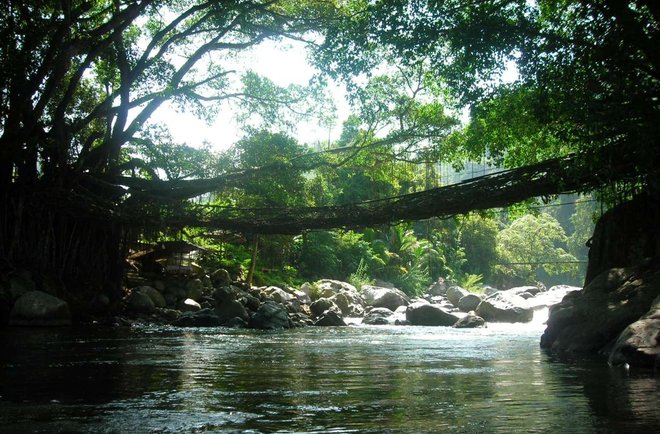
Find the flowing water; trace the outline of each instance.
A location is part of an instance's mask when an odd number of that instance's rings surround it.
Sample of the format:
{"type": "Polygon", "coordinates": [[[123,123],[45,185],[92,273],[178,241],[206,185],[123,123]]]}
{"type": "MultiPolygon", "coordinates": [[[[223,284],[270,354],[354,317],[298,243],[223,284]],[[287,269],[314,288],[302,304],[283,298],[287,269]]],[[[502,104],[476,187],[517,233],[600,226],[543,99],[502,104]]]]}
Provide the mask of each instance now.
{"type": "Polygon", "coordinates": [[[544,326],[539,321],[526,325],[491,325],[485,329],[463,329],[398,326],[311,328],[272,332],[222,329],[124,328],[1,329],[2,351],[0,358],[0,431],[5,432],[324,432],[458,432],[491,433],[539,432],[555,433],[624,432],[656,432],[660,429],[659,380],[649,373],[640,375],[609,367],[600,359],[555,360],[537,346],[544,326]]]}

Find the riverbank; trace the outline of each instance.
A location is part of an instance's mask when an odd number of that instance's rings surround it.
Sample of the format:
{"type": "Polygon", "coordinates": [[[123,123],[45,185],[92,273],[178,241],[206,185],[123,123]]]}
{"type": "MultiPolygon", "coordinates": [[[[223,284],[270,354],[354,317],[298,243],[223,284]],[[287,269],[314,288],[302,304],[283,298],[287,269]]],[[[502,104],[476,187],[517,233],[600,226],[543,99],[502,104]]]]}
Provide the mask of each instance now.
{"type": "Polygon", "coordinates": [[[484,327],[489,322],[531,322],[535,309],[545,309],[562,299],[566,293],[580,288],[561,286],[550,288],[531,286],[512,288],[502,292],[489,286],[480,294],[471,293],[460,287],[448,284],[441,280],[430,286],[422,296],[412,298],[393,286],[364,285],[359,289],[346,282],[326,279],[304,284],[297,288],[286,286],[253,287],[241,281],[232,280],[228,272],[222,269],[209,273],[199,268],[195,274],[175,275],[148,273],[130,273],[126,281],[128,286],[122,298],[114,301],[103,294],[93,294],[89,299],[70,308],[69,303],[46,292],[35,289],[36,285],[25,274],[10,277],[2,295],[10,307],[7,322],[11,326],[56,326],[74,323],[116,325],[149,324],[188,327],[221,327],[267,329],[284,329],[309,326],[347,326],[346,318],[351,318],[351,322],[372,325],[408,325],[474,327],[484,327]]]}

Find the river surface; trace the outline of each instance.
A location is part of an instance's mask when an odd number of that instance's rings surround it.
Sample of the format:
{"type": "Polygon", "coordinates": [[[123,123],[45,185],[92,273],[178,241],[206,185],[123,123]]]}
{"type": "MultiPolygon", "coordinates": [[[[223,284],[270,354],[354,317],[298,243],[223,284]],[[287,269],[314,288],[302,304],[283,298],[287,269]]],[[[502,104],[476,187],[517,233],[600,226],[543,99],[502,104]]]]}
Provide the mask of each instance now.
{"type": "Polygon", "coordinates": [[[650,373],[642,375],[608,367],[601,359],[557,360],[538,349],[542,325],[491,325],[487,328],[467,330],[443,327],[367,326],[336,328],[311,328],[272,332],[224,329],[128,328],[1,329],[0,366],[0,432],[145,432],[168,433],[191,432],[441,432],[506,433],[524,432],[567,433],[611,432],[649,433],[660,431],[660,381],[650,373]]]}

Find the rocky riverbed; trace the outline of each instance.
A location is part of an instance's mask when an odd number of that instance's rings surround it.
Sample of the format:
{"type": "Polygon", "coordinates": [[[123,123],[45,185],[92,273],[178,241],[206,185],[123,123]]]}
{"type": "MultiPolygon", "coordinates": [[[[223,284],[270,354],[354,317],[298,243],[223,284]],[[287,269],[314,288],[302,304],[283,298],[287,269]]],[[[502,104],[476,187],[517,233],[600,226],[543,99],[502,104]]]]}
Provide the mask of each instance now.
{"type": "Polygon", "coordinates": [[[256,287],[232,280],[227,270],[219,269],[212,273],[183,276],[161,275],[131,275],[123,299],[113,302],[104,294],[95,294],[74,312],[65,301],[37,287],[25,276],[7,280],[0,294],[5,301],[6,323],[13,326],[57,326],[80,322],[116,325],[129,325],[137,323],[167,324],[183,327],[236,327],[262,329],[281,329],[310,326],[344,326],[348,324],[474,327],[485,327],[488,322],[530,322],[536,309],[541,309],[559,301],[568,292],[580,289],[573,287],[553,287],[546,291],[544,287],[528,286],[501,291],[487,286],[482,294],[471,293],[458,286],[439,281],[430,286],[422,297],[411,298],[400,290],[385,283],[380,286],[366,285],[359,289],[346,282],[326,279],[304,284],[297,288],[284,285],[256,287]]]}

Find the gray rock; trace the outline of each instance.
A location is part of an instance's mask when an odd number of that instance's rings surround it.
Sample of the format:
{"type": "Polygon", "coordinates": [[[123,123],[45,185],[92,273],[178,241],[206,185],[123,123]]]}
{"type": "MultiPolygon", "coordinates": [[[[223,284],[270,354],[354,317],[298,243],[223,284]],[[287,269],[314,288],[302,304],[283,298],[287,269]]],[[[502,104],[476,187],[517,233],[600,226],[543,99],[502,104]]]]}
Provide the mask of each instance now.
{"type": "Polygon", "coordinates": [[[193,312],[200,311],[202,308],[200,304],[194,300],[190,298],[187,298],[182,302],[180,306],[180,310],[184,312],[193,312]]]}
{"type": "Polygon", "coordinates": [[[427,293],[431,295],[432,296],[438,296],[442,295],[442,296],[446,295],[448,287],[447,282],[442,278],[438,278],[438,280],[432,284],[431,284],[427,290],[427,293]]]}
{"type": "Polygon", "coordinates": [[[141,292],[148,296],[152,301],[157,308],[164,308],[167,304],[165,299],[163,295],[156,289],[150,286],[142,286],[137,288],[137,291],[141,292]]]}
{"type": "Polygon", "coordinates": [[[400,306],[406,306],[410,304],[410,300],[408,296],[397,288],[388,288],[369,285],[364,285],[362,288],[362,294],[366,304],[373,307],[384,307],[394,311],[400,306]]]}
{"type": "Polygon", "coordinates": [[[627,363],[629,366],[656,369],[660,368],[660,295],[653,302],[650,310],[636,322],[630,325],[620,334],[611,351],[609,358],[610,365],[620,365],[627,363]]]}
{"type": "Polygon", "coordinates": [[[134,313],[143,313],[148,314],[154,312],[156,307],[151,298],[146,294],[140,291],[133,290],[126,299],[127,309],[134,313]]]}
{"type": "Polygon", "coordinates": [[[276,302],[279,303],[285,304],[295,298],[293,296],[282,289],[274,286],[270,286],[263,291],[276,302]]]}
{"type": "Polygon", "coordinates": [[[291,322],[291,326],[298,328],[314,325],[314,321],[311,320],[306,314],[302,313],[296,313],[288,315],[291,322]]]}
{"type": "Polygon", "coordinates": [[[297,299],[293,298],[289,301],[284,303],[283,304],[287,310],[290,314],[301,313],[302,311],[302,305],[297,299]]]}
{"type": "Polygon", "coordinates": [[[234,288],[230,286],[221,286],[216,289],[212,292],[212,297],[217,303],[221,303],[235,300],[239,292],[234,288]]]}
{"type": "Polygon", "coordinates": [[[484,285],[486,286],[483,286],[484,295],[487,296],[492,295],[499,291],[498,289],[488,285],[484,285]]]}
{"type": "Polygon", "coordinates": [[[186,284],[186,297],[192,299],[196,301],[200,301],[203,295],[203,288],[204,290],[203,282],[198,278],[189,280],[186,284]]]}
{"type": "Polygon", "coordinates": [[[467,315],[457,321],[452,327],[459,328],[476,328],[485,327],[486,324],[484,319],[480,316],[476,315],[474,311],[470,311],[467,315]]]}
{"type": "Polygon", "coordinates": [[[459,318],[451,313],[447,312],[437,305],[430,304],[423,302],[417,302],[408,306],[406,313],[406,319],[411,325],[426,326],[451,326],[457,322],[459,318]]]}
{"type": "Polygon", "coordinates": [[[223,321],[210,309],[205,309],[193,312],[185,312],[181,314],[174,324],[174,325],[182,327],[217,327],[223,325],[223,321]]]}
{"type": "Polygon", "coordinates": [[[9,324],[17,326],[62,326],[71,324],[71,317],[68,304],[64,301],[56,297],[41,291],[28,291],[17,299],[10,313],[9,324]]]}
{"type": "Polygon", "coordinates": [[[322,297],[329,298],[333,295],[340,292],[352,292],[357,293],[357,289],[352,285],[346,282],[335,280],[327,279],[323,279],[316,282],[315,284],[319,291],[319,296],[322,297]]]}
{"type": "Polygon", "coordinates": [[[386,325],[394,323],[394,313],[390,309],[384,308],[373,308],[366,314],[362,321],[363,324],[372,325],[386,325]]]}
{"type": "Polygon", "coordinates": [[[242,303],[246,308],[254,312],[256,312],[261,304],[261,300],[257,297],[254,296],[249,293],[245,292],[241,292],[238,297],[238,301],[242,303]]]}
{"type": "Polygon", "coordinates": [[[476,294],[469,293],[462,297],[458,302],[457,306],[461,311],[466,312],[474,311],[481,302],[483,298],[476,294]]]}
{"type": "Polygon", "coordinates": [[[310,309],[311,313],[315,316],[319,316],[323,314],[326,310],[334,309],[340,311],[339,307],[331,300],[328,298],[320,298],[314,302],[310,305],[310,309]]]}
{"type": "Polygon", "coordinates": [[[210,276],[211,282],[215,285],[219,286],[223,286],[231,284],[231,277],[228,271],[224,268],[220,268],[212,272],[210,276]]]}
{"type": "Polygon", "coordinates": [[[227,322],[234,318],[240,318],[245,321],[249,320],[249,315],[246,309],[243,304],[236,300],[230,300],[216,305],[214,312],[223,322],[227,322]]]}
{"type": "Polygon", "coordinates": [[[458,304],[461,298],[469,294],[470,292],[457,285],[449,287],[446,294],[447,299],[456,307],[458,307],[458,304]]]}
{"type": "Polygon", "coordinates": [[[249,322],[249,327],[260,329],[275,329],[290,328],[290,320],[286,308],[275,302],[269,300],[262,303],[256,313],[252,317],[249,322]]]}
{"type": "Polygon", "coordinates": [[[522,296],[526,293],[531,294],[529,295],[534,296],[542,291],[541,290],[540,288],[536,286],[528,286],[530,285],[526,286],[514,287],[507,290],[505,292],[522,296]]]}
{"type": "Polygon", "coordinates": [[[313,325],[318,326],[345,326],[347,325],[344,321],[341,315],[335,310],[329,309],[322,314],[313,325]]]}
{"type": "Polygon", "coordinates": [[[533,316],[533,310],[522,297],[511,293],[503,292],[498,292],[483,300],[478,306],[475,313],[487,321],[496,322],[528,322],[532,320],[533,316]]]}
{"type": "Polygon", "coordinates": [[[293,290],[292,293],[300,303],[304,304],[308,304],[308,305],[312,303],[312,301],[308,294],[300,290],[293,290]]]}
{"type": "Polygon", "coordinates": [[[315,295],[315,290],[313,285],[308,282],[304,282],[300,287],[300,291],[307,295],[310,299],[310,305],[314,300],[316,300],[311,297],[315,295]]]}
{"type": "Polygon", "coordinates": [[[343,316],[359,317],[364,315],[364,301],[359,294],[345,291],[333,295],[330,299],[340,310],[343,316]]]}
{"type": "Polygon", "coordinates": [[[581,291],[569,292],[561,302],[551,307],[546,329],[541,339],[541,347],[553,350],[586,353],[604,352],[609,355],[608,344],[614,342],[627,327],[648,313],[654,301],[660,294],[660,264],[647,264],[640,266],[610,269],[598,275],[581,291]]]}
{"type": "Polygon", "coordinates": [[[228,321],[223,323],[224,328],[225,327],[236,328],[244,328],[248,327],[248,322],[244,320],[245,319],[239,317],[235,317],[228,321]]]}

